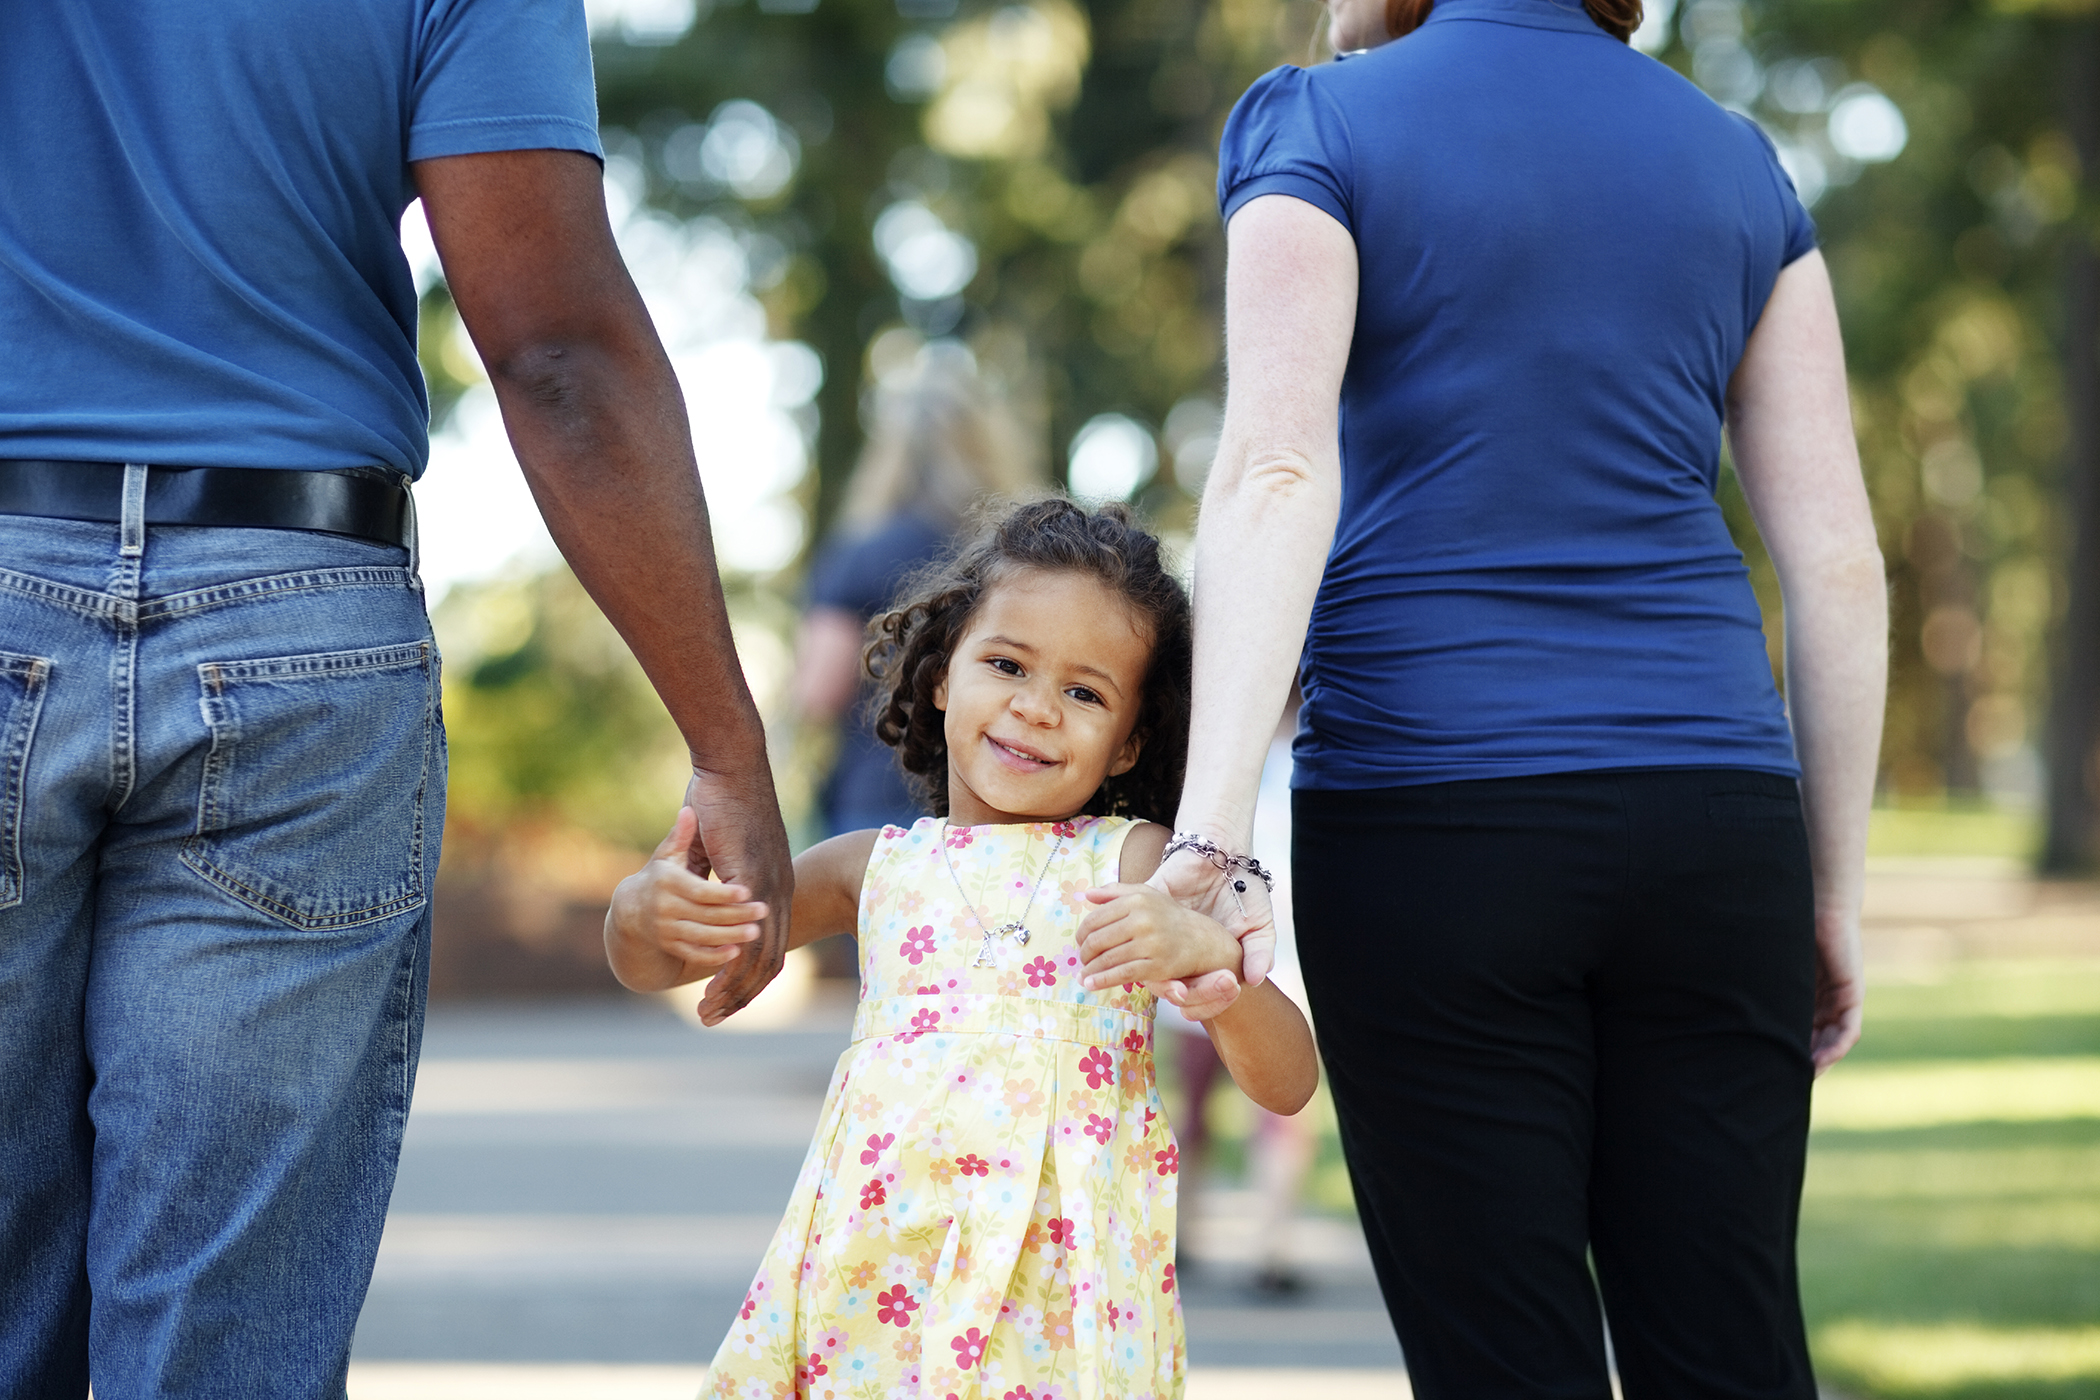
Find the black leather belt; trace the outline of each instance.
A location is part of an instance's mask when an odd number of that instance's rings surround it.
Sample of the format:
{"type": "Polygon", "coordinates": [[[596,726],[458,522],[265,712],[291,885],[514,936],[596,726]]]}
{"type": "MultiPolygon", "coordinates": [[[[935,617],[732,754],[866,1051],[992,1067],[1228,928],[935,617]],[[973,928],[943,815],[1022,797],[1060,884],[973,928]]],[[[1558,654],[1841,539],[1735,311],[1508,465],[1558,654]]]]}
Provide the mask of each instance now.
{"type": "MultiPolygon", "coordinates": [[[[397,475],[377,468],[334,471],[209,467],[151,467],[147,474],[143,519],[149,525],[256,527],[318,531],[404,546],[410,541],[409,493],[397,475]]],[[[0,458],[0,514],[118,523],[122,521],[123,464],[0,458]]]]}

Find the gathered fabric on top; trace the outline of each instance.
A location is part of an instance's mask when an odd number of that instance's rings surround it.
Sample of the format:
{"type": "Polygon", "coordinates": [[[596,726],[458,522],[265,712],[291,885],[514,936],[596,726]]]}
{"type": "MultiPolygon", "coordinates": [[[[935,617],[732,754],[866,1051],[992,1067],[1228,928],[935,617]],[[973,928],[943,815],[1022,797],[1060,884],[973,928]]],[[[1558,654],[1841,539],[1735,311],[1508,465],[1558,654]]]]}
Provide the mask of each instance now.
{"type": "Polygon", "coordinates": [[[1186,1353],[1173,1263],[1178,1154],[1156,1090],[1152,1052],[1153,996],[1136,986],[1084,992],[1076,940],[1086,889],[1117,881],[1126,818],[960,828],[931,818],[881,831],[864,878],[859,925],[862,1001],[786,1214],[709,1375],[714,1396],[880,1397],[884,1400],[1164,1400],[1181,1394],[1186,1353]],[[1019,919],[1030,936],[985,935],[1019,919]]]}

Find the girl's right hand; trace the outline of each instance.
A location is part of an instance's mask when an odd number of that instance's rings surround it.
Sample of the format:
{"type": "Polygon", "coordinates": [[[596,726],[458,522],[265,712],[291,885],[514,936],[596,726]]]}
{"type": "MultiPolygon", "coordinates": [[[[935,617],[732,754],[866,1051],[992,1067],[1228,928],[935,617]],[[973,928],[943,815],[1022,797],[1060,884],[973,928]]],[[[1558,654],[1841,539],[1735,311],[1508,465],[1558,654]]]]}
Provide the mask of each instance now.
{"type": "Polygon", "coordinates": [[[732,961],[744,946],[757,940],[768,908],[741,885],[723,884],[695,874],[687,867],[688,852],[697,830],[697,818],[691,806],[682,807],[670,832],[641,870],[622,881],[613,893],[605,930],[609,957],[622,983],[639,990],[674,986],[710,976],[732,961]]]}
{"type": "Polygon", "coordinates": [[[1238,976],[1229,971],[1214,972],[1187,982],[1173,981],[1153,986],[1153,990],[1197,1021],[1212,1018],[1235,1002],[1243,985],[1253,986],[1264,980],[1273,964],[1276,936],[1273,913],[1265,886],[1256,880],[1247,880],[1248,889],[1235,901],[1227,873],[1193,851],[1183,850],[1166,859],[1147,882],[1186,908],[1213,918],[1240,940],[1243,961],[1238,976]]]}

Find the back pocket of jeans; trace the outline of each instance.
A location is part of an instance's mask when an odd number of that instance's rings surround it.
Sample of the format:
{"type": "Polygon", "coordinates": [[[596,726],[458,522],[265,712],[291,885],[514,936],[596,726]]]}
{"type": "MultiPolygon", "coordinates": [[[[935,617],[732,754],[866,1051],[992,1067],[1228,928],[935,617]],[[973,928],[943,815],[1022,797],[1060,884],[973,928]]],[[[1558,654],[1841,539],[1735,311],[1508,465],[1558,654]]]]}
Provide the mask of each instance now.
{"type": "Polygon", "coordinates": [[[49,660],[0,651],[0,910],[20,903],[24,897],[24,878],[21,848],[30,746],[40,713],[50,669],[49,660]]]}
{"type": "Polygon", "coordinates": [[[420,907],[427,898],[425,798],[431,775],[436,692],[436,653],[427,641],[368,649],[199,665],[201,707],[211,738],[199,798],[197,830],[183,848],[183,863],[229,896],[297,929],[328,931],[386,919],[420,907]]]}

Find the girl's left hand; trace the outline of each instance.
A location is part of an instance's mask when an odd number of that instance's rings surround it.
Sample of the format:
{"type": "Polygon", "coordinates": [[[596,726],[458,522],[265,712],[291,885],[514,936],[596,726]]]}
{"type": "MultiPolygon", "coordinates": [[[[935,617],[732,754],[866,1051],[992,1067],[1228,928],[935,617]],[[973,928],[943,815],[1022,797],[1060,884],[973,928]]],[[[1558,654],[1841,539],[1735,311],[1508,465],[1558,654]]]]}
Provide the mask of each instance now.
{"type": "Polygon", "coordinates": [[[1082,985],[1091,991],[1120,984],[1165,982],[1223,970],[1236,975],[1241,961],[1240,943],[1216,921],[1188,910],[1150,885],[1119,883],[1085,891],[1083,897],[1094,906],[1083,919],[1077,935],[1083,960],[1082,985]]]}

